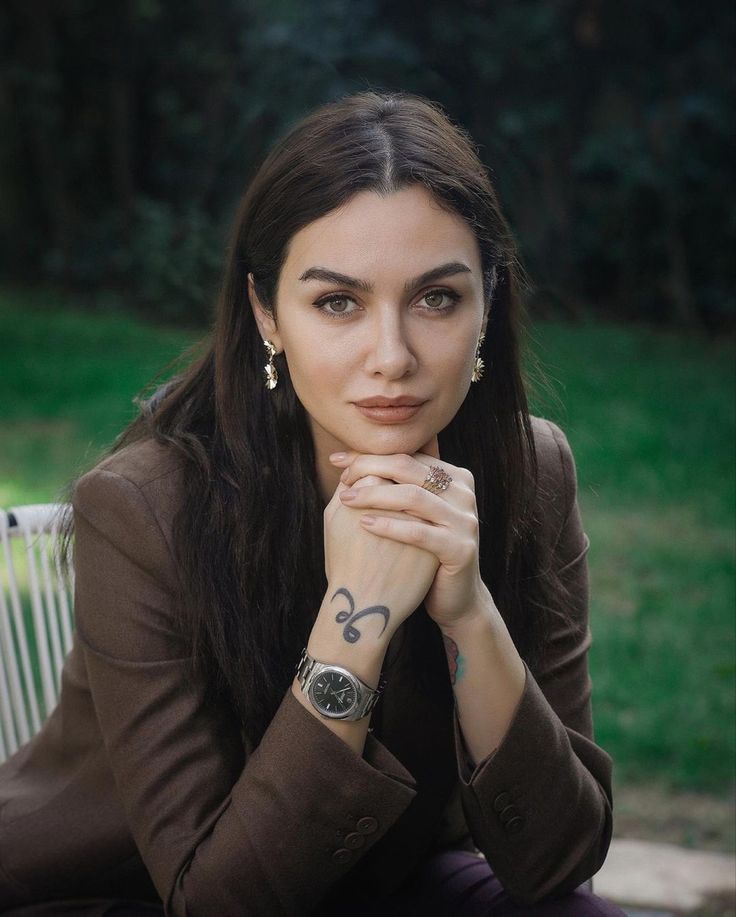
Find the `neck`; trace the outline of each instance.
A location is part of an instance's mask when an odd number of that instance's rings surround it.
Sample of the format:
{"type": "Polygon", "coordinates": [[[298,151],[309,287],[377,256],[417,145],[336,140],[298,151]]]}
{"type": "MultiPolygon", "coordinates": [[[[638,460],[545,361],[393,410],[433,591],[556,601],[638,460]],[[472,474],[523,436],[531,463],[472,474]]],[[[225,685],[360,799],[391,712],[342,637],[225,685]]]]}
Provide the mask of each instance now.
{"type": "Polygon", "coordinates": [[[316,460],[317,481],[319,490],[325,506],[331,500],[338,485],[342,469],[337,468],[330,463],[325,455],[324,461],[317,455],[316,460]]]}
{"type": "Polygon", "coordinates": [[[312,422],[312,432],[316,474],[319,491],[326,506],[332,498],[340,480],[342,469],[333,465],[329,460],[329,455],[335,452],[348,451],[345,445],[312,422]]]}

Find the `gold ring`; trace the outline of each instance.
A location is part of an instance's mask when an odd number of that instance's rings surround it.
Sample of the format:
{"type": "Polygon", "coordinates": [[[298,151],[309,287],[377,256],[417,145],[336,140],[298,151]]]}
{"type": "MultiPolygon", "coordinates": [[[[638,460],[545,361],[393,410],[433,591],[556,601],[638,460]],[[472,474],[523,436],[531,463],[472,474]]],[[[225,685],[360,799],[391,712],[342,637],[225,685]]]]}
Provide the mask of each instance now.
{"type": "Polygon", "coordinates": [[[422,485],[422,488],[438,495],[445,491],[449,486],[453,479],[444,469],[436,465],[432,465],[422,485]]]}

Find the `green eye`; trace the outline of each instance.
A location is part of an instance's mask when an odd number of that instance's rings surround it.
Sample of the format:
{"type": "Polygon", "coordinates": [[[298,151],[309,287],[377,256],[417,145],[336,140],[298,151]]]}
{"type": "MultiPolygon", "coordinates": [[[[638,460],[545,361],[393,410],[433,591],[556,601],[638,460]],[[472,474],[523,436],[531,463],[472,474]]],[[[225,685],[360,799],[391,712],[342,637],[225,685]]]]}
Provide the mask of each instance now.
{"type": "Polygon", "coordinates": [[[353,310],[348,310],[348,303],[352,302],[349,296],[341,295],[333,295],[314,303],[315,308],[327,316],[337,318],[353,314],[353,310]]]}
{"type": "Polygon", "coordinates": [[[428,311],[439,312],[449,311],[457,301],[461,299],[460,294],[454,291],[445,289],[437,289],[426,292],[420,301],[424,300],[427,304],[428,311]],[[443,298],[449,302],[442,303],[443,298]]]}

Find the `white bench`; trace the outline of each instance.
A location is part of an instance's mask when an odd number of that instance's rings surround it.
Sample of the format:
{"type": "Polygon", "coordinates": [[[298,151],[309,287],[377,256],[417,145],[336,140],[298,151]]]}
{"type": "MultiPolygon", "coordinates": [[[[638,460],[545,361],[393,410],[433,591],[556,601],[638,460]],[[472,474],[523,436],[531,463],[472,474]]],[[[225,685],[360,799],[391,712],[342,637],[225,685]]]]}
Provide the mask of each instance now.
{"type": "Polygon", "coordinates": [[[0,510],[0,761],[4,760],[36,734],[58,700],[63,662],[72,645],[73,613],[73,580],[62,571],[58,555],[60,528],[71,507],[64,504],[38,504],[0,510]]]}

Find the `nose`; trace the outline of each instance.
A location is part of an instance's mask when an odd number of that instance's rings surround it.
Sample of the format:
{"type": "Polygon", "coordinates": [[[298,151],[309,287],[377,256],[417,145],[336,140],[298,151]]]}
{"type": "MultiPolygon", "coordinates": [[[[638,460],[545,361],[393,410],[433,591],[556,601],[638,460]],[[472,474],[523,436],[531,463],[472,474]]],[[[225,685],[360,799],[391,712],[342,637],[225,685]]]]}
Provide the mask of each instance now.
{"type": "Polygon", "coordinates": [[[407,336],[401,317],[391,310],[377,316],[370,328],[370,336],[365,364],[366,371],[371,375],[381,375],[388,379],[399,379],[416,371],[418,363],[407,336]]]}

